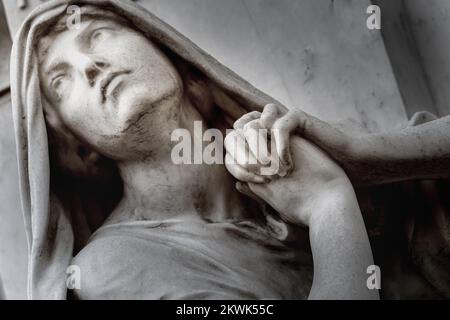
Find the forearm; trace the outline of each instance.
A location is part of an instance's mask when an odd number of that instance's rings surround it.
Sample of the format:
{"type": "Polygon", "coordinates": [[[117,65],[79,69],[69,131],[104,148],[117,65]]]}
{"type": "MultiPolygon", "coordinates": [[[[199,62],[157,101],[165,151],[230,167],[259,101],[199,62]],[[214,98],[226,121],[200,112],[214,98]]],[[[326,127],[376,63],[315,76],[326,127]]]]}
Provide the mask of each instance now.
{"type": "Polygon", "coordinates": [[[298,133],[317,145],[331,156],[343,167],[353,183],[357,185],[367,185],[414,179],[433,179],[450,177],[450,116],[401,130],[357,136],[340,131],[337,127],[313,117],[303,115],[299,121],[298,133]]]}
{"type": "Polygon", "coordinates": [[[402,130],[375,134],[356,139],[355,144],[350,148],[351,158],[359,161],[349,161],[346,166],[353,179],[359,180],[357,184],[374,184],[415,179],[437,179],[450,177],[450,117],[446,117],[414,127],[409,127],[402,130]]]}
{"type": "Polygon", "coordinates": [[[317,208],[317,212],[312,215],[309,227],[311,245],[314,263],[314,277],[309,299],[379,299],[378,292],[369,290],[366,285],[367,276],[366,271],[368,266],[373,264],[373,258],[368,237],[356,198],[351,185],[343,190],[331,191],[327,195],[327,200],[323,201],[317,208]]]}

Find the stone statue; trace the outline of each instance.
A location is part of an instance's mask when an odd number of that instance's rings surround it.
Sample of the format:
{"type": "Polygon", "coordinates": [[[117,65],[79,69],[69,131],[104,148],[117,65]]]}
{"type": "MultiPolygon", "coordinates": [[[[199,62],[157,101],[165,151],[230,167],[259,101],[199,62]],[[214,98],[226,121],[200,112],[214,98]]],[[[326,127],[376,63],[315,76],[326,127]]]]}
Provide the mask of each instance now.
{"type": "MultiPolygon", "coordinates": [[[[29,298],[128,299],[263,299],[378,298],[378,291],[368,289],[366,269],[374,264],[369,242],[353,188],[344,171],[319,148],[297,136],[288,137],[295,129],[284,107],[231,72],[166,24],[132,2],[112,0],[50,1],[33,11],[21,28],[14,42],[11,86],[17,139],[23,208],[30,250],[29,298]],[[193,134],[195,121],[203,123],[202,132],[209,128],[215,128],[225,135],[230,128],[225,143],[226,158],[235,160],[241,156],[241,151],[233,152],[236,140],[243,140],[247,149],[254,150],[252,136],[256,129],[266,129],[273,133],[272,161],[281,161],[281,171],[268,175],[258,174],[266,161],[257,156],[257,165],[235,164],[174,164],[171,155],[175,142],[170,139],[173,131],[181,128],[193,134]],[[69,5],[79,6],[81,18],[77,26],[68,25],[67,9],[69,5]],[[79,286],[70,286],[71,276],[79,276],[79,286]]],[[[219,150],[221,141],[213,140],[219,150]]]]}

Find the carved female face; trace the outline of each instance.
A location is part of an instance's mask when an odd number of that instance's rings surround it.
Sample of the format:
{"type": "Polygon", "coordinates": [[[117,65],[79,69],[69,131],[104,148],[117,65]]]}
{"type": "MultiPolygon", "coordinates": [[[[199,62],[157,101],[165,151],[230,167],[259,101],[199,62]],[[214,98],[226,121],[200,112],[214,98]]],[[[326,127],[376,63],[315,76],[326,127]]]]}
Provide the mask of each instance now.
{"type": "Polygon", "coordinates": [[[62,122],[76,135],[101,153],[115,159],[128,158],[131,151],[139,149],[138,142],[146,140],[146,144],[160,144],[163,138],[170,136],[170,119],[176,116],[182,95],[182,82],[175,68],[163,53],[150,41],[140,33],[110,19],[92,19],[81,23],[79,29],[67,29],[61,33],[53,34],[42,39],[39,44],[41,89],[62,122]]]}

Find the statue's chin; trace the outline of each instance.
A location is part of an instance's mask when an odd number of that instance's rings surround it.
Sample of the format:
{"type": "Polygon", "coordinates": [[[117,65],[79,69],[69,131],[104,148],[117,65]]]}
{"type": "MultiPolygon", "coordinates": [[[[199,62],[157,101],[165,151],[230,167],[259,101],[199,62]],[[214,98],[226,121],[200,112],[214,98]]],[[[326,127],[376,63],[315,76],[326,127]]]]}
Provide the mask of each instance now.
{"type": "Polygon", "coordinates": [[[141,140],[145,140],[145,136],[153,138],[160,137],[169,137],[172,130],[177,128],[171,128],[177,124],[175,120],[179,114],[176,110],[180,104],[180,99],[175,91],[157,95],[151,95],[148,91],[144,92],[140,90],[133,89],[131,90],[127,88],[121,94],[118,101],[119,103],[117,107],[118,126],[114,133],[115,136],[120,138],[124,142],[141,140]]]}
{"type": "Polygon", "coordinates": [[[139,87],[129,85],[127,86],[123,86],[117,94],[116,100],[117,102],[117,109],[120,117],[128,119],[134,118],[135,115],[145,112],[149,112],[151,113],[156,112],[158,108],[165,108],[170,109],[171,106],[178,105],[181,99],[181,91],[174,88],[168,88],[165,90],[158,90],[158,92],[152,92],[152,90],[147,87],[139,87]]]}

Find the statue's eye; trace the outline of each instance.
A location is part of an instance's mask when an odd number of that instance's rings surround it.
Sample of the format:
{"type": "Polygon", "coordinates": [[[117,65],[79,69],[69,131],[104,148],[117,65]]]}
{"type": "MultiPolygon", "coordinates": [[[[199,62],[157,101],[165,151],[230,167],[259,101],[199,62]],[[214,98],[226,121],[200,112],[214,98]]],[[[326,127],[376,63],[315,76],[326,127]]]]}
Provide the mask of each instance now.
{"type": "Polygon", "coordinates": [[[52,85],[54,89],[58,89],[61,85],[63,83],[65,75],[64,77],[64,75],[60,75],[56,77],[55,77],[52,82],[52,85]]]}
{"type": "Polygon", "coordinates": [[[63,93],[63,91],[68,79],[66,74],[62,74],[57,76],[52,80],[51,85],[52,87],[54,92],[59,96],[63,93]]]}
{"type": "Polygon", "coordinates": [[[91,45],[94,45],[102,41],[107,38],[109,34],[112,29],[111,28],[101,27],[103,28],[99,28],[93,31],[90,37],[91,45]]]}

